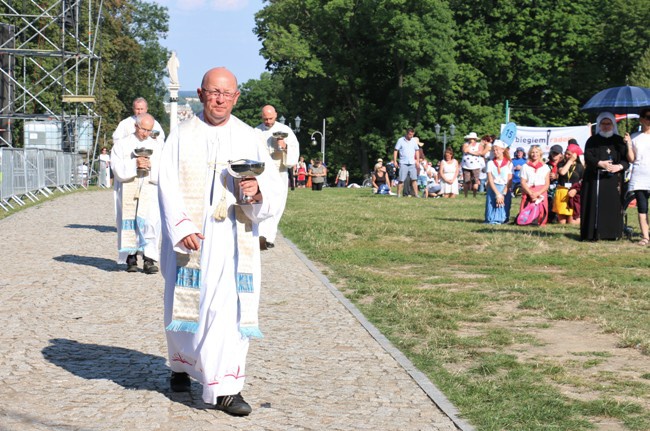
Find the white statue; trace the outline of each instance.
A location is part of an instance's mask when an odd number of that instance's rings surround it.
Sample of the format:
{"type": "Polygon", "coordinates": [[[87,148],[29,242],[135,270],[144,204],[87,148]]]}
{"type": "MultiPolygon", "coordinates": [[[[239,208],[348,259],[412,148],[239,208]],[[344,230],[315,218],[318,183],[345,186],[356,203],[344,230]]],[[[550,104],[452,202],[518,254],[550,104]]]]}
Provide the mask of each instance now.
{"type": "Polygon", "coordinates": [[[180,64],[175,51],[172,51],[171,56],[167,63],[167,68],[169,76],[169,82],[170,86],[179,86],[178,69],[180,66],[180,64]]]}

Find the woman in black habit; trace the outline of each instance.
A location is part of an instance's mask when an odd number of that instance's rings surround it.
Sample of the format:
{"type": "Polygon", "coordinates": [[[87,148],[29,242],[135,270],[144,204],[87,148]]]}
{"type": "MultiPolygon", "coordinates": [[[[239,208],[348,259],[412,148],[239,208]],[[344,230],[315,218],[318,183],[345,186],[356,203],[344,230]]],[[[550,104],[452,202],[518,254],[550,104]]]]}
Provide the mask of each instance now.
{"type": "Polygon", "coordinates": [[[596,119],[596,133],[587,140],[584,153],[585,163],[585,170],[581,192],[581,240],[589,240],[593,241],[601,239],[615,240],[621,238],[623,230],[623,221],[621,192],[623,183],[623,176],[629,165],[626,158],[626,144],[618,132],[614,115],[608,112],[603,112],[596,119]]]}

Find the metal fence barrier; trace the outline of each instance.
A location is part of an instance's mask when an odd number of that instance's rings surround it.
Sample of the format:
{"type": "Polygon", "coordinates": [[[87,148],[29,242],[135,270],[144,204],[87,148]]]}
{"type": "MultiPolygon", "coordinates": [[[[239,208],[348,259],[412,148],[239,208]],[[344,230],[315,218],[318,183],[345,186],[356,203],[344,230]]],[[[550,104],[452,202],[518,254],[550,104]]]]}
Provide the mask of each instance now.
{"type": "Polygon", "coordinates": [[[39,201],[39,195],[50,196],[55,189],[63,192],[67,192],[80,187],[87,187],[89,180],[90,171],[84,163],[83,155],[55,150],[32,148],[0,148],[0,207],[6,211],[13,209],[14,205],[25,206],[25,199],[34,202],[39,201]]]}

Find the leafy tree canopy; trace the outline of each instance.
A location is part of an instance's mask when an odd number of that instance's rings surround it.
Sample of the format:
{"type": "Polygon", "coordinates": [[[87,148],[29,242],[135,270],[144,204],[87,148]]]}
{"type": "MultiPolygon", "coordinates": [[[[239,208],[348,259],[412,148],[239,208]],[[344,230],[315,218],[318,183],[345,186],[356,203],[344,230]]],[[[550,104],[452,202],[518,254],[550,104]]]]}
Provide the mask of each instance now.
{"type": "Polygon", "coordinates": [[[100,35],[102,43],[101,91],[97,106],[104,119],[104,132],[110,136],[120,120],[132,114],[132,101],[138,97],[144,97],[148,102],[148,110],[161,124],[167,130],[169,122],[163,103],[166,92],[163,79],[166,73],[166,63],[170,53],[167,49],[160,45],[159,39],[166,37],[169,18],[167,8],[156,4],[140,0],[104,0],[104,20],[100,35]]]}
{"type": "MultiPolygon", "coordinates": [[[[304,148],[311,131],[318,130],[323,117],[328,124],[327,159],[337,165],[345,162],[356,175],[366,173],[376,157],[390,155],[395,141],[410,125],[427,145],[425,151],[429,157],[439,158],[442,152],[441,137],[435,134],[436,123],[448,131],[451,124],[456,126],[456,135],[448,144],[458,150],[466,132],[498,134],[505,119],[505,102],[510,106],[510,119],[522,125],[534,126],[583,124],[590,118],[579,109],[593,94],[605,88],[633,83],[646,83],[650,42],[650,11],[645,0],[616,0],[607,3],[600,0],[508,0],[498,1],[429,0],[414,2],[398,0],[270,0],[256,16],[255,32],[262,43],[268,70],[284,84],[281,94],[267,94],[266,99],[279,98],[278,104],[301,116],[306,129],[300,137],[304,148]]],[[[258,104],[263,104],[264,95],[260,93],[258,104]]]]}

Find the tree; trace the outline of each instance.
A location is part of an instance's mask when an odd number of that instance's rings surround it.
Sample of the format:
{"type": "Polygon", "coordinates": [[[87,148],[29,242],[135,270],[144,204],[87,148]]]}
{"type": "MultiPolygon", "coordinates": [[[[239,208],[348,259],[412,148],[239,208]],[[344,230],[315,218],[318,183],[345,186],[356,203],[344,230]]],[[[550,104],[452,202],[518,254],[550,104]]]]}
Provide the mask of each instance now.
{"type": "Polygon", "coordinates": [[[591,0],[580,0],[569,2],[554,0],[537,0],[532,3],[519,0],[509,0],[498,2],[484,1],[469,4],[458,0],[452,2],[459,31],[457,41],[462,72],[457,94],[459,100],[469,100],[474,105],[498,106],[508,100],[513,108],[512,114],[515,121],[529,125],[555,124],[560,125],[584,122],[584,117],[578,109],[582,101],[591,94],[594,83],[601,80],[600,73],[594,73],[593,52],[602,42],[602,26],[599,19],[599,5],[591,0]]]}
{"type": "Polygon", "coordinates": [[[166,37],[169,17],[166,7],[139,0],[124,1],[118,0],[104,0],[104,20],[101,35],[103,47],[102,54],[102,65],[100,77],[101,89],[97,107],[104,119],[105,132],[110,135],[121,119],[132,114],[132,101],[138,97],[144,97],[148,102],[148,110],[164,127],[168,127],[169,121],[164,109],[163,101],[167,90],[163,83],[169,51],[160,45],[159,39],[166,37]]]}
{"type": "Polygon", "coordinates": [[[529,126],[583,124],[588,118],[579,108],[594,94],[604,88],[624,84],[627,77],[636,79],[645,70],[639,57],[650,45],[650,9],[645,6],[648,0],[616,0],[612,3],[589,0],[510,0],[494,1],[432,0],[413,2],[399,0],[271,0],[256,16],[256,33],[263,44],[262,53],[272,74],[283,82],[285,90],[280,97],[282,104],[301,114],[306,130],[318,129],[322,118],[326,116],[328,127],[328,160],[338,163],[347,162],[353,173],[367,172],[369,160],[392,153],[393,144],[407,126],[415,127],[420,138],[429,145],[425,149],[427,155],[441,156],[442,144],[435,138],[434,125],[439,122],[446,130],[453,122],[459,132],[449,145],[458,149],[466,132],[499,134],[499,126],[505,120],[504,103],[509,100],[512,121],[529,126]]]}
{"type": "Polygon", "coordinates": [[[650,88],[650,47],[645,50],[645,51],[639,58],[630,74],[629,79],[630,85],[645,87],[650,88]]]}
{"type": "Polygon", "coordinates": [[[282,97],[286,106],[299,107],[305,130],[319,130],[323,116],[328,121],[328,165],[346,163],[357,168],[356,174],[369,171],[369,161],[392,150],[395,141],[407,125],[425,125],[432,129],[436,105],[446,97],[456,70],[453,53],[453,25],[451,13],[444,2],[437,0],[410,2],[398,0],[358,0],[307,1],[288,0],[271,2],[256,15],[256,32],[263,44],[262,53],[268,61],[267,67],[282,78],[287,91],[282,97]]]}
{"type": "Polygon", "coordinates": [[[252,79],[241,85],[239,89],[241,94],[236,105],[232,112],[240,119],[253,127],[257,126],[261,122],[260,117],[262,107],[269,104],[275,107],[279,117],[285,110],[281,97],[284,91],[284,86],[279,76],[275,76],[267,72],[263,72],[259,80],[252,79]]]}

